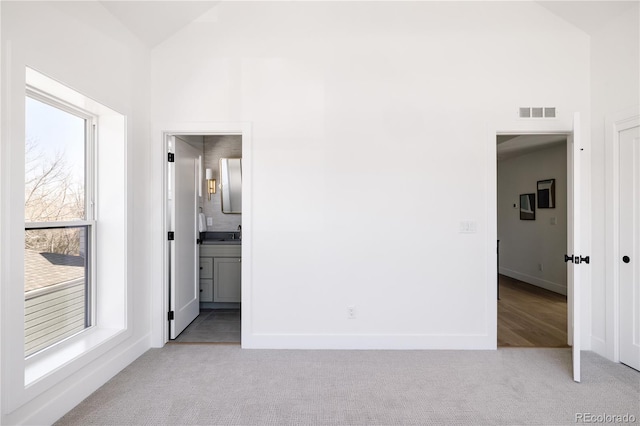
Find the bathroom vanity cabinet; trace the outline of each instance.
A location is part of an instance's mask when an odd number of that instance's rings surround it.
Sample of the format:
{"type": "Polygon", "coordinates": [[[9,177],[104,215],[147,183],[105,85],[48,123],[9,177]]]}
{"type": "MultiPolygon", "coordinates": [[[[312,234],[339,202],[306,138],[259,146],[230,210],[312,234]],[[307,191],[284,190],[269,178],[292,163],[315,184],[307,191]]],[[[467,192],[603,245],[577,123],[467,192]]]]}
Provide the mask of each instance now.
{"type": "Polygon", "coordinates": [[[217,257],[213,259],[214,263],[213,302],[241,302],[241,257],[217,257]]]}
{"type": "Polygon", "coordinates": [[[209,244],[200,246],[200,302],[230,302],[237,303],[241,302],[241,245],[209,244]]]}
{"type": "Polygon", "coordinates": [[[200,256],[200,273],[199,277],[200,297],[200,302],[213,302],[213,258],[209,257],[204,257],[200,256]]]}

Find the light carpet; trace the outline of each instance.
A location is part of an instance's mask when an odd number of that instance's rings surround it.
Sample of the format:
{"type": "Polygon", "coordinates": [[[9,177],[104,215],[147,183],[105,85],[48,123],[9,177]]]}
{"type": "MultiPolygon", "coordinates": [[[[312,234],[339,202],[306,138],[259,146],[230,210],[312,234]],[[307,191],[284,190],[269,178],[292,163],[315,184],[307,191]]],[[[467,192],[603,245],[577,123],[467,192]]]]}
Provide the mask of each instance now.
{"type": "Polygon", "coordinates": [[[640,373],[624,365],[613,363],[590,352],[583,352],[582,383],[573,383],[570,374],[571,366],[570,349],[500,349],[496,351],[386,351],[244,350],[235,345],[175,345],[150,350],[90,396],[55,424],[60,425],[457,425],[551,425],[576,424],[577,415],[588,413],[595,415],[630,415],[640,424],[640,373]]]}

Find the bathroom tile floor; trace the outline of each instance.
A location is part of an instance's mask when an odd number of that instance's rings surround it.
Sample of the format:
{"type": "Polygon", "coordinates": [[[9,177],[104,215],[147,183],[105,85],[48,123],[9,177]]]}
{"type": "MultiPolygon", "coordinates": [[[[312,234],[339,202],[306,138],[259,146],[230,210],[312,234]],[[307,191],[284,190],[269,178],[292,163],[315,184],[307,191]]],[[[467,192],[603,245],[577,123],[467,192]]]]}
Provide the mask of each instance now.
{"type": "Polygon", "coordinates": [[[240,309],[210,309],[208,310],[202,309],[198,317],[172,342],[179,343],[240,343],[241,339],[241,332],[240,309]]]}

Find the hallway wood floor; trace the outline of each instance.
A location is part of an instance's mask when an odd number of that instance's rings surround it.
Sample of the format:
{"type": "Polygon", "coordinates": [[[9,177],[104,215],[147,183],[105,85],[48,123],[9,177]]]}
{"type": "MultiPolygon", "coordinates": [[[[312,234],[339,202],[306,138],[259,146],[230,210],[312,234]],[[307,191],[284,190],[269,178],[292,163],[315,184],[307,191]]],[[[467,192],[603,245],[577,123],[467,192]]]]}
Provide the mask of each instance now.
{"type": "Polygon", "coordinates": [[[499,280],[498,321],[498,347],[567,347],[567,297],[500,274],[499,280]]]}

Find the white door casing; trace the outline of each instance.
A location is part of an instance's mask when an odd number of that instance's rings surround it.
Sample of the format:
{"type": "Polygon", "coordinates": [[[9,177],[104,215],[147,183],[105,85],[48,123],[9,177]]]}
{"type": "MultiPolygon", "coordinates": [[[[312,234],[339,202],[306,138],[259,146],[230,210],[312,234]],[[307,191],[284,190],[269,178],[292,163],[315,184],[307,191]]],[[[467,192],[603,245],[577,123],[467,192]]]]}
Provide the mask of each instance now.
{"type": "MultiPolygon", "coordinates": [[[[169,175],[170,171],[167,165],[167,145],[171,135],[242,135],[243,177],[242,202],[243,209],[242,230],[242,320],[242,347],[255,347],[252,331],[252,314],[250,293],[252,278],[252,167],[252,127],[250,122],[157,122],[152,125],[152,134],[158,135],[154,147],[154,160],[152,170],[152,181],[163,183],[152,189],[152,204],[157,207],[152,213],[150,219],[153,225],[168,231],[170,217],[169,204],[170,200],[169,175]]],[[[169,251],[173,242],[167,241],[166,231],[153,234],[152,267],[152,300],[151,345],[155,348],[161,348],[168,342],[170,325],[166,315],[170,308],[170,260],[169,251]]]]}
{"type": "Polygon", "coordinates": [[[633,127],[629,127],[619,130],[618,134],[619,150],[619,202],[618,215],[619,219],[618,240],[619,247],[616,265],[619,279],[619,361],[635,369],[640,371],[640,128],[637,124],[633,127]]]}
{"type": "Polygon", "coordinates": [[[581,240],[581,151],[580,114],[575,112],[573,122],[573,131],[567,139],[567,166],[568,170],[567,201],[568,226],[567,231],[567,252],[573,259],[567,262],[567,310],[569,329],[568,342],[572,347],[572,365],[574,381],[580,382],[581,376],[580,352],[581,348],[581,270],[585,264],[581,259],[585,255],[582,251],[581,240]]]}
{"type": "Polygon", "coordinates": [[[169,164],[170,171],[168,175],[170,180],[169,187],[173,191],[169,194],[169,204],[170,228],[174,233],[174,241],[170,242],[170,309],[173,313],[173,318],[170,322],[170,338],[174,339],[199,315],[199,288],[198,267],[199,255],[197,218],[198,210],[198,189],[201,184],[199,179],[201,152],[180,139],[173,136],[168,136],[174,143],[174,162],[169,164]]]}
{"type": "MultiPolygon", "coordinates": [[[[620,349],[623,344],[621,325],[621,306],[623,302],[621,292],[621,272],[622,258],[626,255],[630,257],[630,265],[640,262],[637,258],[640,254],[636,254],[635,261],[630,254],[621,253],[621,243],[620,238],[622,233],[620,211],[622,202],[621,185],[621,138],[626,131],[640,126],[640,107],[633,107],[608,116],[605,123],[606,183],[605,221],[606,251],[605,313],[606,325],[604,336],[593,336],[594,346],[596,352],[615,362],[621,362],[620,349]]],[[[635,292],[640,291],[636,286],[635,292]]],[[[636,312],[636,322],[638,317],[636,312]]]]}
{"type": "MultiPolygon", "coordinates": [[[[567,266],[567,286],[568,344],[572,346],[572,375],[575,382],[580,382],[581,316],[581,306],[582,298],[581,294],[583,274],[580,273],[581,269],[587,266],[585,259],[589,254],[582,251],[581,239],[582,213],[581,194],[583,189],[581,183],[581,174],[582,150],[580,113],[575,112],[573,118],[573,125],[571,130],[550,123],[540,126],[522,122],[515,125],[509,130],[495,131],[496,127],[491,127],[489,142],[493,148],[490,159],[491,164],[495,165],[495,135],[562,134],[567,134],[567,252],[571,259],[567,266]]],[[[496,233],[490,234],[488,242],[491,251],[495,251],[495,241],[496,233]]],[[[494,173],[489,180],[495,189],[496,177],[494,173]]],[[[497,220],[497,214],[496,210],[491,210],[492,216],[497,220]]],[[[496,280],[492,275],[489,280],[496,280]]],[[[495,205],[495,199],[490,204],[495,205]]],[[[494,261],[495,257],[489,260],[494,261]]]]}

